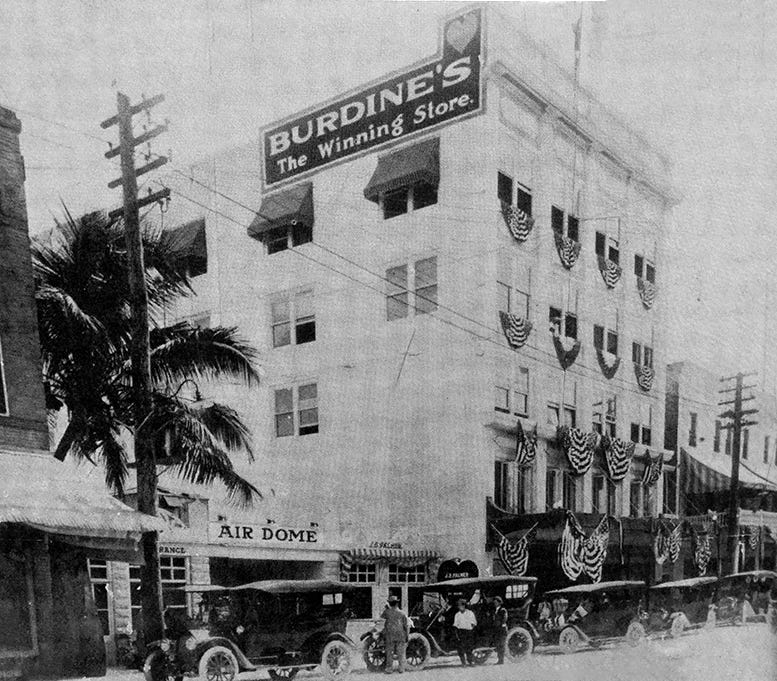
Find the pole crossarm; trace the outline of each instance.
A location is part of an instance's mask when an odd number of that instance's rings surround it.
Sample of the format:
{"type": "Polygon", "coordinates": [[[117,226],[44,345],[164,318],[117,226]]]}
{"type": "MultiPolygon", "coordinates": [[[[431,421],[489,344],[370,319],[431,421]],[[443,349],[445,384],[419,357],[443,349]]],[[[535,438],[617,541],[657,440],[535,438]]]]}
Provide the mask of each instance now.
{"type": "MultiPolygon", "coordinates": [[[[129,145],[132,149],[156,137],[168,130],[167,124],[156,126],[156,127],[138,136],[131,139],[129,145]]],[[[109,159],[121,154],[122,146],[121,145],[112,148],[107,152],[105,154],[105,158],[109,159]]]]}
{"type": "MultiPolygon", "coordinates": [[[[152,107],[165,101],[165,97],[163,94],[159,94],[147,99],[145,99],[138,104],[128,108],[128,113],[130,117],[144,110],[150,109],[152,107]]],[[[101,128],[106,129],[120,122],[120,114],[117,114],[100,123],[101,128]]]]}

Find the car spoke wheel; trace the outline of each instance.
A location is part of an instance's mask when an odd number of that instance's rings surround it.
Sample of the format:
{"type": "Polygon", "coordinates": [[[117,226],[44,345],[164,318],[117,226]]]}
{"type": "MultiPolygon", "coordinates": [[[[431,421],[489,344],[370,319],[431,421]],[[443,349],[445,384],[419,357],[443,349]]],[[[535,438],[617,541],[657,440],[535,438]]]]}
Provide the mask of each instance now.
{"type": "Polygon", "coordinates": [[[646,640],[647,633],[645,627],[639,622],[630,622],[625,635],[626,640],[630,646],[635,647],[639,645],[646,640]]]}
{"type": "Polygon", "coordinates": [[[559,647],[564,654],[570,654],[576,652],[580,646],[581,642],[581,637],[577,630],[572,627],[567,627],[560,632],[559,639],[559,647]]]}
{"type": "Polygon", "coordinates": [[[238,664],[235,656],[232,651],[223,646],[215,646],[206,650],[201,657],[199,665],[199,671],[200,677],[206,681],[233,681],[239,672],[238,664]]]}
{"type": "Polygon", "coordinates": [[[322,654],[322,669],[325,676],[329,679],[334,679],[346,676],[350,673],[352,666],[351,650],[348,645],[340,641],[332,641],[324,647],[322,654]]]}
{"type": "Polygon", "coordinates": [[[381,671],[385,668],[386,658],[385,645],[382,639],[377,639],[371,636],[365,640],[362,656],[365,664],[369,671],[381,671]]]}
{"type": "Polygon", "coordinates": [[[292,667],[285,668],[269,669],[268,672],[270,679],[277,680],[286,679],[290,680],[294,678],[298,672],[298,668],[292,667]]]}
{"type": "Polygon", "coordinates": [[[143,666],[145,681],[180,681],[182,676],[176,674],[169,664],[163,651],[158,649],[152,651],[147,657],[143,666]]]}
{"type": "Polygon", "coordinates": [[[515,627],[508,632],[505,641],[506,655],[510,661],[515,662],[531,654],[534,647],[534,640],[530,631],[522,627],[515,627]]]}
{"type": "Polygon", "coordinates": [[[412,669],[423,669],[431,655],[431,648],[429,643],[425,637],[418,633],[411,633],[406,646],[406,661],[408,666],[412,669]]]}

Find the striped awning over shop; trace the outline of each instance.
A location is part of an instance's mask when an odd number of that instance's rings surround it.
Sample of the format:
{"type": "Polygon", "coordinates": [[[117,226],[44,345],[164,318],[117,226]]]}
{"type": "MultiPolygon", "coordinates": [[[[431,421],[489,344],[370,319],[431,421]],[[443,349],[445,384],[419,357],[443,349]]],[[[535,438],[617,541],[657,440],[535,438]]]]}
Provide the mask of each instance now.
{"type": "MultiPolygon", "coordinates": [[[[684,494],[701,494],[719,491],[727,491],[730,486],[730,474],[731,460],[727,455],[681,449],[685,471],[683,478],[684,494]]],[[[758,474],[750,470],[742,463],[739,476],[741,487],[759,490],[777,491],[777,479],[772,479],[758,474]]]]}
{"type": "Polygon", "coordinates": [[[384,548],[360,548],[352,549],[349,553],[353,561],[362,563],[383,561],[407,564],[418,565],[437,558],[438,554],[436,552],[428,550],[410,550],[394,548],[384,548]]]}

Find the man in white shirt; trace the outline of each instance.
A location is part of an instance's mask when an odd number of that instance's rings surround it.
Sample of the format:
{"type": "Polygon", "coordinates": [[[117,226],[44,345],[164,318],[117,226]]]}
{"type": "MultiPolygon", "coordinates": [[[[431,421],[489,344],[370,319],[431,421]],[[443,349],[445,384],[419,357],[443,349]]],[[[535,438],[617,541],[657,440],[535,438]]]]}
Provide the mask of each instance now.
{"type": "Polygon", "coordinates": [[[458,610],[455,615],[453,625],[457,636],[458,644],[458,652],[462,665],[474,665],[473,654],[475,639],[475,629],[477,625],[477,621],[474,612],[468,609],[466,599],[459,599],[458,604],[458,610]]]}

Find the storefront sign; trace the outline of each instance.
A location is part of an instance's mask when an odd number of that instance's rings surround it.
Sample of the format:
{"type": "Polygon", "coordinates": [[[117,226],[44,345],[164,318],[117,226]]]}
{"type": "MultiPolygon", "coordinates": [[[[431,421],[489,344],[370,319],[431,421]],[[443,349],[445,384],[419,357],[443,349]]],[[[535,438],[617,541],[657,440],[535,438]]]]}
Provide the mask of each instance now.
{"type": "Polygon", "coordinates": [[[404,547],[401,542],[374,541],[369,543],[368,548],[375,549],[395,549],[400,550],[404,547]]]}
{"type": "Polygon", "coordinates": [[[210,524],[210,539],[212,543],[259,546],[264,545],[306,545],[318,543],[318,530],[309,528],[303,529],[272,525],[261,526],[242,524],[229,524],[216,522],[210,524]]]}
{"type": "Polygon", "coordinates": [[[187,555],[188,553],[187,549],[183,546],[179,546],[159,545],[159,555],[187,555]]]}
{"type": "Polygon", "coordinates": [[[445,21],[439,53],[415,67],[356,90],[329,103],[271,125],[262,131],[264,163],[264,184],[267,189],[328,165],[352,158],[359,154],[480,112],[482,108],[481,62],[482,58],[482,11],[477,7],[445,21]]]}
{"type": "Polygon", "coordinates": [[[477,565],[471,560],[450,559],[442,562],[438,570],[437,581],[444,581],[463,578],[476,578],[480,575],[477,565]]]}

